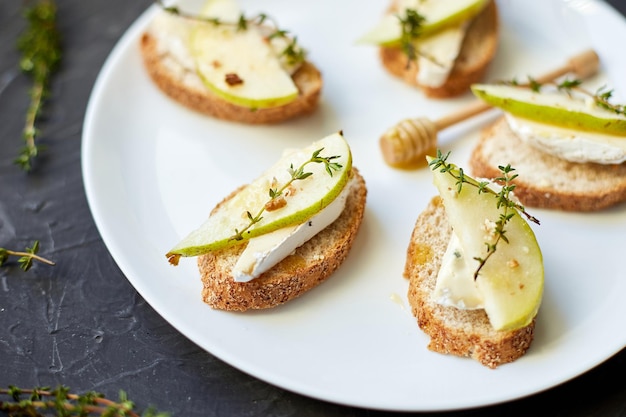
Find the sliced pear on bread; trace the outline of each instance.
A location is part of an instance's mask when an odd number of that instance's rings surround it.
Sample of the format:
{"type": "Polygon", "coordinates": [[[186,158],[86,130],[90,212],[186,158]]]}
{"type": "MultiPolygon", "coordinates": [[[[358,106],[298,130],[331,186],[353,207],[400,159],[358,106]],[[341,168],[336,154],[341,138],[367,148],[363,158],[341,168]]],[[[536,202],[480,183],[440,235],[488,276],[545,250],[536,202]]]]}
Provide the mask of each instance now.
{"type": "Polygon", "coordinates": [[[168,97],[194,111],[223,120],[252,124],[274,124],[298,117],[310,115],[318,109],[323,85],[323,77],[316,65],[307,59],[306,51],[284,30],[276,26],[274,21],[264,14],[258,14],[246,19],[235,0],[210,0],[196,13],[166,7],[152,19],[140,39],[141,56],[147,73],[156,86],[168,97]],[[210,47],[238,27],[246,28],[233,36],[244,37],[237,46],[220,45],[214,50],[210,47]],[[219,40],[207,38],[210,32],[225,29],[218,36],[219,40]],[[256,37],[242,33],[253,31],[256,37]],[[247,72],[253,70],[255,74],[248,77],[247,72]],[[263,72],[269,77],[260,79],[263,72]],[[216,73],[212,72],[216,67],[221,68],[216,73]]]}
{"type": "Polygon", "coordinates": [[[175,264],[180,256],[194,256],[246,242],[248,239],[289,226],[303,223],[331,203],[341,192],[348,182],[352,165],[351,149],[341,132],[332,134],[301,149],[288,152],[275,164],[256,179],[223,202],[198,229],[192,232],[167,253],[167,257],[175,264]],[[279,197],[275,198],[271,196],[284,188],[279,197]],[[334,168],[325,163],[324,159],[334,164],[334,168]]]}
{"type": "Polygon", "coordinates": [[[524,87],[494,84],[475,84],[471,87],[473,93],[480,99],[493,106],[497,107],[514,116],[541,123],[581,131],[594,132],[618,136],[626,136],[626,116],[603,108],[598,105],[590,98],[573,95],[563,91],[537,91],[524,87]]]}
{"type": "Polygon", "coordinates": [[[544,285],[544,274],[542,254],[535,236],[529,225],[516,209],[498,204],[497,192],[479,192],[478,188],[466,183],[459,183],[459,177],[464,176],[466,180],[479,184],[461,171],[458,167],[451,164],[449,170],[434,169],[434,183],[438,189],[450,224],[459,241],[467,260],[476,260],[476,271],[481,259],[485,260],[476,278],[476,286],[483,299],[484,309],[493,328],[498,331],[513,330],[527,326],[535,317],[541,303],[544,285]],[[504,224],[504,237],[495,243],[498,236],[496,224],[504,216],[511,216],[504,224]],[[487,257],[488,247],[495,244],[496,249],[487,257]]]}
{"type": "Polygon", "coordinates": [[[419,28],[420,36],[427,36],[449,27],[457,26],[479,14],[490,0],[409,0],[400,2],[398,9],[393,13],[384,15],[378,24],[360,38],[358,42],[386,46],[396,46],[401,42],[402,30],[400,19],[408,8],[415,11],[425,18],[419,28]]]}
{"type": "Polygon", "coordinates": [[[257,30],[251,27],[244,31],[239,31],[235,28],[204,24],[196,27],[191,36],[190,50],[195,59],[197,72],[207,88],[226,101],[248,108],[265,108],[281,106],[290,103],[298,97],[298,89],[289,73],[285,71],[273,50],[257,30]]]}
{"type": "Polygon", "coordinates": [[[189,49],[195,61],[196,71],[207,88],[225,101],[248,108],[257,109],[276,107],[290,103],[298,97],[299,91],[290,74],[282,67],[280,58],[268,40],[255,24],[247,24],[244,29],[237,24],[241,15],[237,15],[238,6],[231,0],[211,0],[205,4],[201,12],[202,16],[216,19],[223,24],[198,22],[190,35],[189,49]]]}

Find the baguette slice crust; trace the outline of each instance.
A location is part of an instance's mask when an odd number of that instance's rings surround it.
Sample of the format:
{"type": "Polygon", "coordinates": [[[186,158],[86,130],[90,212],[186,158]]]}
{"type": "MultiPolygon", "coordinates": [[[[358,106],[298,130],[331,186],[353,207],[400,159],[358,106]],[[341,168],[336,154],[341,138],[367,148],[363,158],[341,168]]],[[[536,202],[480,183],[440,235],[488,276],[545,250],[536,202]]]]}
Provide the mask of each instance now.
{"type": "Polygon", "coordinates": [[[492,369],[500,365],[511,362],[524,355],[529,348],[534,337],[535,319],[525,327],[510,331],[494,331],[484,310],[463,310],[438,304],[432,296],[443,256],[446,250],[452,231],[441,198],[437,196],[431,200],[426,208],[417,218],[408,248],[404,274],[409,281],[408,300],[419,326],[430,338],[428,348],[434,352],[472,358],[492,369]]]}
{"type": "Polygon", "coordinates": [[[607,165],[592,163],[574,163],[553,156],[536,149],[520,140],[510,128],[503,116],[484,130],[470,157],[469,168],[474,176],[486,178],[494,178],[502,175],[497,166],[510,164],[519,176],[515,181],[515,194],[524,205],[533,207],[581,212],[597,211],[617,204],[626,200],[626,163],[615,165],[607,165]]]}
{"type": "Polygon", "coordinates": [[[169,97],[192,110],[224,120],[253,124],[269,124],[278,123],[295,117],[313,113],[317,108],[323,84],[322,75],[315,65],[307,61],[292,75],[294,81],[299,91],[298,97],[293,101],[281,106],[261,109],[252,109],[234,104],[224,100],[209,90],[202,82],[195,72],[190,70],[176,60],[175,54],[169,52],[166,46],[159,44],[158,38],[149,32],[144,32],[140,41],[140,47],[144,65],[153,82],[169,97]]]}
{"type": "Polygon", "coordinates": [[[491,1],[473,21],[469,27],[458,56],[446,82],[442,86],[434,87],[420,84],[417,80],[419,70],[417,62],[412,61],[407,64],[407,55],[398,47],[383,47],[379,48],[380,58],[385,69],[395,76],[400,78],[410,85],[420,88],[427,97],[434,98],[448,98],[460,95],[468,91],[471,84],[480,81],[486,72],[497,51],[499,36],[499,19],[495,1],[491,1]]]}
{"type": "MultiPolygon", "coordinates": [[[[197,259],[203,285],[202,298],[211,308],[233,311],[244,311],[252,309],[264,309],[274,307],[296,298],[325,281],[340,266],[347,256],[355,239],[364,215],[367,191],[365,181],[356,168],[352,167],[350,191],[345,208],[338,219],[297,249],[293,253],[264,274],[248,282],[235,282],[231,274],[233,268],[245,246],[240,245],[202,255],[197,259]]],[[[222,202],[213,210],[218,210],[222,202]]],[[[224,200],[231,198],[234,193],[224,200]]]]}

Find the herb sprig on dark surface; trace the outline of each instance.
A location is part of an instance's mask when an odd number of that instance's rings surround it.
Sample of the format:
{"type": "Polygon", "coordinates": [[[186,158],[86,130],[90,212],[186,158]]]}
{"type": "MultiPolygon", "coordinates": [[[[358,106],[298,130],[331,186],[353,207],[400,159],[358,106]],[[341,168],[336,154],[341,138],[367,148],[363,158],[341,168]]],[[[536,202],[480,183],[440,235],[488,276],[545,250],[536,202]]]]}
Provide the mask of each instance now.
{"type": "Polygon", "coordinates": [[[29,389],[24,389],[9,385],[8,389],[0,389],[0,411],[7,412],[9,416],[32,417],[40,417],[53,415],[65,417],[78,416],[84,417],[91,416],[116,417],[169,417],[168,413],[159,412],[151,406],[140,414],[135,410],[135,404],[128,399],[127,395],[124,391],[120,391],[118,401],[113,401],[105,398],[102,394],[92,391],[82,394],[73,394],[66,386],[59,386],[54,389],[44,387],[29,389]],[[1,396],[7,396],[6,400],[1,396]]]}
{"type": "Polygon", "coordinates": [[[493,243],[486,242],[487,249],[487,253],[485,257],[473,257],[480,263],[474,273],[474,279],[477,279],[479,273],[492,255],[496,252],[498,244],[503,241],[508,243],[505,226],[515,214],[514,210],[522,214],[530,221],[537,224],[540,224],[539,220],[527,212],[523,205],[512,199],[511,195],[515,188],[513,181],[518,175],[512,172],[516,170],[509,165],[498,167],[502,175],[493,180],[501,185],[498,192],[489,187],[489,181],[479,181],[465,175],[463,169],[446,161],[450,153],[443,155],[440,150],[437,150],[437,156],[429,162],[429,167],[433,170],[440,170],[440,172],[449,174],[456,179],[457,192],[460,192],[465,185],[475,187],[479,193],[486,193],[494,195],[496,200],[496,205],[498,209],[502,208],[499,218],[495,223],[495,227],[494,232],[496,237],[493,243]]]}
{"type": "Polygon", "coordinates": [[[31,171],[33,167],[33,161],[38,155],[42,148],[35,142],[39,132],[36,126],[36,121],[41,112],[44,101],[49,93],[49,85],[51,76],[58,66],[61,59],[61,47],[60,36],[56,24],[56,6],[53,0],[39,0],[35,5],[26,9],[24,15],[28,23],[28,27],[18,40],[17,46],[22,55],[20,61],[20,67],[23,72],[31,76],[33,84],[30,94],[30,102],[26,115],[23,136],[25,145],[15,161],[24,171],[31,171]]]}
{"type": "Polygon", "coordinates": [[[24,251],[16,251],[3,248],[0,247],[0,267],[6,263],[10,256],[15,256],[19,257],[17,261],[20,265],[20,268],[24,271],[28,271],[32,266],[34,261],[38,261],[45,264],[53,266],[55,265],[55,262],[42,257],[37,254],[39,250],[39,241],[34,241],[32,247],[26,247],[24,251]]]}

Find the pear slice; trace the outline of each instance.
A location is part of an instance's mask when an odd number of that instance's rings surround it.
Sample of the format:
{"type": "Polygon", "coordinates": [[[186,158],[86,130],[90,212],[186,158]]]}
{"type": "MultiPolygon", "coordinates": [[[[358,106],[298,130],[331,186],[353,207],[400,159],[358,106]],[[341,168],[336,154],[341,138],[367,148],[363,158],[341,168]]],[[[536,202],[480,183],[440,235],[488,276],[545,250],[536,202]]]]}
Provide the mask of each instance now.
{"type": "Polygon", "coordinates": [[[514,116],[550,125],[576,130],[600,133],[617,136],[626,136],[626,116],[602,108],[590,101],[590,98],[571,95],[556,90],[536,92],[528,88],[505,85],[489,84],[474,84],[471,91],[480,99],[493,106],[498,107],[514,116]]]}
{"type": "Polygon", "coordinates": [[[474,17],[480,13],[490,0],[407,0],[400,2],[397,13],[387,14],[380,20],[378,24],[357,40],[362,43],[366,43],[384,46],[394,46],[400,43],[402,32],[399,17],[404,15],[405,10],[410,9],[414,10],[426,19],[420,27],[420,34],[425,37],[446,28],[456,26],[474,17]]]}
{"type": "Polygon", "coordinates": [[[200,16],[211,18],[215,18],[227,22],[236,22],[243,12],[235,0],[207,0],[202,7],[199,13],[200,16]]]}
{"type": "MultiPolygon", "coordinates": [[[[544,285],[544,271],[542,254],[534,233],[524,218],[514,208],[509,208],[507,213],[514,213],[504,228],[508,243],[502,239],[497,243],[496,250],[485,262],[476,280],[476,286],[483,299],[484,309],[494,330],[511,330],[527,326],[536,315],[541,303],[544,285]]],[[[434,183],[439,191],[450,223],[463,249],[466,259],[485,258],[487,254],[487,244],[493,244],[495,237],[493,228],[503,212],[504,207],[497,207],[497,198],[493,193],[479,192],[477,188],[469,184],[463,184],[459,193],[456,179],[449,173],[434,169],[434,183]]],[[[452,164],[451,172],[458,177],[460,169],[452,164]]],[[[463,174],[466,178],[471,180],[469,176],[463,174]]],[[[429,163],[433,158],[428,158],[429,163]]],[[[478,260],[475,267],[479,266],[478,260]]]]}
{"type": "Polygon", "coordinates": [[[289,72],[284,69],[275,51],[256,25],[250,24],[244,31],[237,26],[238,17],[233,18],[237,13],[238,7],[231,0],[213,0],[206,3],[201,12],[204,17],[214,17],[221,21],[235,24],[198,23],[191,34],[189,44],[189,49],[195,61],[197,73],[207,88],[226,101],[234,104],[253,109],[276,107],[287,104],[298,97],[299,92],[289,72]]]}
{"type": "Polygon", "coordinates": [[[194,256],[245,242],[250,238],[275,231],[281,228],[303,223],[328,205],[337,197],[348,182],[352,164],[352,158],[349,145],[340,132],[328,136],[302,149],[288,152],[274,165],[232,197],[223,202],[215,212],[196,230],[192,232],[166,254],[168,258],[184,256],[194,256]],[[278,190],[288,183],[292,177],[291,171],[312,159],[313,154],[320,149],[319,158],[337,157],[330,162],[342,165],[339,169],[328,171],[325,162],[312,162],[303,167],[303,171],[312,174],[303,179],[293,181],[283,194],[285,203],[269,209],[266,204],[270,202],[270,189],[278,190]],[[254,217],[263,209],[260,220],[247,229],[252,224],[248,214],[254,217]]]}

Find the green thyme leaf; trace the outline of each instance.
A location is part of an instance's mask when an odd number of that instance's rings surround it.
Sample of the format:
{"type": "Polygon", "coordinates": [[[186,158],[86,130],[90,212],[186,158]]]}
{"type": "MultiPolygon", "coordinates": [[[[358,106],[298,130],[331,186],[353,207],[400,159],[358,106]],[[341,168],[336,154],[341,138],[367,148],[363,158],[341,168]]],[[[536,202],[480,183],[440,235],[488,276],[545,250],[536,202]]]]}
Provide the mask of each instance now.
{"type": "Polygon", "coordinates": [[[30,94],[31,100],[26,114],[23,138],[26,144],[14,162],[26,171],[31,171],[33,161],[38,155],[42,148],[35,142],[39,132],[35,126],[36,121],[41,112],[43,102],[49,93],[49,85],[52,74],[56,70],[61,59],[61,50],[60,35],[56,26],[56,6],[52,0],[39,0],[37,4],[25,10],[25,17],[29,23],[26,30],[18,39],[17,46],[21,54],[20,67],[23,72],[31,76],[33,84],[30,94]]]}

